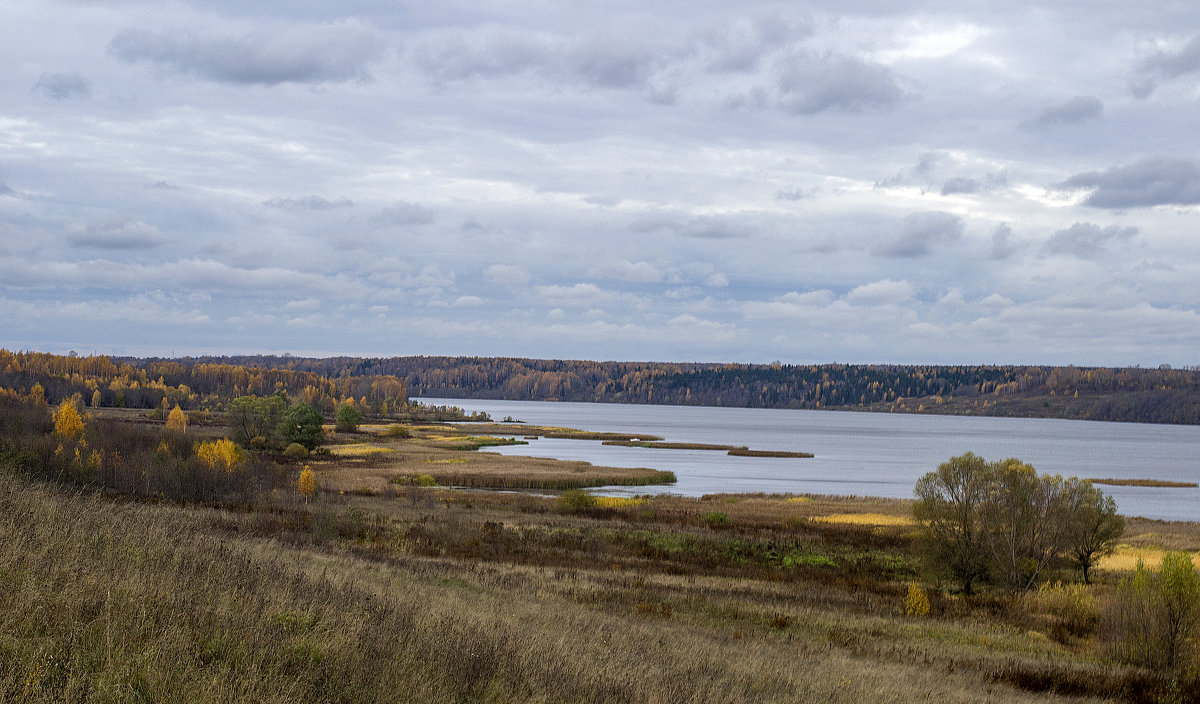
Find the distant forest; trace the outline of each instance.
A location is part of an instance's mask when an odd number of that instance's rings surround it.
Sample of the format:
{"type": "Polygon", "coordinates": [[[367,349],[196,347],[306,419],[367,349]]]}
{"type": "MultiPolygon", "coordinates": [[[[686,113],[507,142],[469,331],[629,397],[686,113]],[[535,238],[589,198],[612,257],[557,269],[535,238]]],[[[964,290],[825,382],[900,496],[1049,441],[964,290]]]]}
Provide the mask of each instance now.
{"type": "Polygon", "coordinates": [[[78,393],[88,405],[152,408],[179,403],[185,410],[219,409],[233,397],[282,392],[328,413],[339,402],[352,397],[365,410],[385,413],[405,403],[408,396],[773,408],[867,410],[871,411],[1059,418],[1200,425],[1200,370],[1161,368],[1095,368],[1042,366],[822,365],[606,362],[483,357],[306,358],[287,356],[186,357],[173,359],[58,355],[0,350],[0,389],[28,395],[36,384],[51,404],[78,393]]]}
{"type": "Polygon", "coordinates": [[[375,379],[401,380],[410,396],[425,397],[565,401],[772,408],[869,410],[873,411],[1059,418],[1200,425],[1200,369],[958,365],[823,365],[605,362],[484,357],[305,358],[284,356],[191,357],[173,360],[125,359],[119,361],[147,370],[162,369],[162,364],[201,368],[226,365],[252,369],[286,371],[323,379],[330,390],[369,389],[375,379]]]}

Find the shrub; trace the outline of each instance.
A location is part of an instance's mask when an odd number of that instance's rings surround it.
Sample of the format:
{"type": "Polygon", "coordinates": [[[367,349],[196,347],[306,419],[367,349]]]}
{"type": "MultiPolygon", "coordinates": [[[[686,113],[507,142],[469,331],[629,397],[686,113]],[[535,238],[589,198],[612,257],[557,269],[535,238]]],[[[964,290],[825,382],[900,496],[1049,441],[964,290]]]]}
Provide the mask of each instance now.
{"type": "Polygon", "coordinates": [[[588,493],[578,489],[572,489],[564,492],[558,499],[557,503],[560,509],[573,512],[591,509],[596,507],[596,501],[595,497],[588,493]]]}
{"type": "Polygon", "coordinates": [[[1133,574],[1121,580],[1108,616],[1108,638],[1110,655],[1126,663],[1162,670],[1174,670],[1183,666],[1193,655],[1194,641],[1200,622],[1200,578],[1192,564],[1190,555],[1182,551],[1164,554],[1158,572],[1150,571],[1140,559],[1133,574]]]}
{"type": "Polygon", "coordinates": [[[712,528],[716,528],[720,526],[724,525],[728,522],[728,518],[726,512],[714,511],[704,515],[701,520],[707,525],[712,528]]]}
{"type": "Polygon", "coordinates": [[[68,398],[62,402],[55,412],[53,417],[56,434],[64,438],[71,439],[83,433],[84,423],[76,407],[75,398],[68,398]]]}
{"type": "Polygon", "coordinates": [[[928,615],[930,608],[930,603],[927,595],[924,589],[916,582],[910,582],[908,586],[907,592],[904,603],[904,612],[906,616],[920,618],[928,615]]]}
{"type": "Polygon", "coordinates": [[[230,439],[223,439],[203,442],[196,446],[196,453],[202,463],[211,469],[220,468],[230,472],[243,458],[242,452],[230,439]]]}
{"type": "Polygon", "coordinates": [[[384,430],[381,434],[383,437],[398,438],[403,439],[411,437],[411,433],[409,428],[399,425],[391,425],[384,430]]]}
{"type": "Polygon", "coordinates": [[[309,456],[309,450],[303,445],[293,441],[284,451],[284,456],[290,459],[303,459],[309,456]]]}
{"type": "Polygon", "coordinates": [[[437,481],[433,476],[426,474],[420,474],[413,477],[412,482],[415,485],[423,487],[431,487],[437,485],[437,481]]]}
{"type": "Polygon", "coordinates": [[[1042,584],[1037,591],[1027,595],[1024,601],[1028,612],[1045,614],[1053,618],[1052,632],[1060,641],[1062,632],[1078,637],[1082,637],[1091,633],[1098,624],[1100,614],[1096,599],[1084,584],[1065,584],[1058,582],[1042,584]]]}

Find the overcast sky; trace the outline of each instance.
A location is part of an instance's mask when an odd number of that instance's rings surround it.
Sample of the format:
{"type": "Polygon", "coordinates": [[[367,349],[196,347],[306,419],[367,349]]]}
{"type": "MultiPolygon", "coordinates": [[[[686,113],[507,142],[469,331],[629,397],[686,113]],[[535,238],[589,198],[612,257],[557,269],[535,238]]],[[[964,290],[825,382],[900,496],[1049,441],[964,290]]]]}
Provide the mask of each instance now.
{"type": "Polygon", "coordinates": [[[402,2],[391,0],[135,1],[5,0],[0,20],[0,347],[147,355],[266,352],[305,355],[474,354],[619,360],[1200,365],[1200,4],[1182,1],[928,2],[402,2]]]}

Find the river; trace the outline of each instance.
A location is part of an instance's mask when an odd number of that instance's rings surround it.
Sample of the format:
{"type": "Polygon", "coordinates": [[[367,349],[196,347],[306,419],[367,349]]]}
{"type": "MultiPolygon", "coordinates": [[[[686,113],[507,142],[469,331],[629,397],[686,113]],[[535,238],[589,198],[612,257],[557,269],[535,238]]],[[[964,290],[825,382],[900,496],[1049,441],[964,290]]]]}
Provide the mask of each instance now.
{"type": "MultiPolygon", "coordinates": [[[[1085,421],[827,411],[453,399],[413,399],[488,413],[496,422],[508,417],[533,425],[565,426],[584,430],[641,433],[660,436],[668,441],[744,445],[752,449],[812,452],[814,459],[731,457],[722,452],[605,446],[595,441],[539,439],[524,445],[488,448],[502,454],[584,460],[597,465],[652,468],[674,471],[678,483],[659,487],[605,487],[598,492],[615,495],[670,493],[692,496],[714,493],[806,493],[911,498],[916,480],[950,457],[971,451],[989,460],[1017,457],[1042,472],[1089,478],[1138,478],[1200,482],[1200,427],[1085,421]]],[[[1200,521],[1200,488],[1183,488],[1102,486],[1117,502],[1120,513],[1158,519],[1200,521]]]]}

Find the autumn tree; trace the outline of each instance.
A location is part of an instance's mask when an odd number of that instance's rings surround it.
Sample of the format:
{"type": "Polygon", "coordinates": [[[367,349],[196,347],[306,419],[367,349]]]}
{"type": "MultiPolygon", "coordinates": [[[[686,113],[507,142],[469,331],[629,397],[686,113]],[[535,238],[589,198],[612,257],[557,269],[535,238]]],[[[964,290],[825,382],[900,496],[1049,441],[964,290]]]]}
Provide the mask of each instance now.
{"type": "Polygon", "coordinates": [[[187,427],[188,420],[186,415],[177,403],[167,417],[166,424],[167,431],[181,432],[185,432],[187,427]]]}
{"type": "Polygon", "coordinates": [[[95,389],[92,395],[91,402],[92,408],[99,408],[101,404],[102,400],[102,395],[99,389],[95,389]]]}
{"type": "Polygon", "coordinates": [[[308,465],[305,465],[298,478],[297,487],[301,495],[305,498],[306,504],[310,497],[315,493],[316,487],[314,473],[308,465]]]}
{"type": "Polygon", "coordinates": [[[1149,570],[1140,559],[1134,572],[1120,582],[1109,615],[1109,651],[1122,661],[1156,669],[1172,670],[1183,667],[1195,654],[1195,640],[1200,628],[1200,579],[1187,552],[1172,552],[1164,555],[1157,572],[1149,570]]]}
{"type": "Polygon", "coordinates": [[[82,434],[84,427],[84,422],[76,406],[76,399],[72,397],[64,400],[53,414],[53,418],[56,434],[67,439],[72,439],[82,434]]]}
{"type": "Polygon", "coordinates": [[[1039,475],[1032,466],[1011,458],[990,465],[986,499],[981,506],[983,540],[995,581],[1015,591],[1026,591],[1035,586],[1042,570],[1065,549],[1068,526],[1062,477],[1055,475],[1039,475]]]}
{"type": "Polygon", "coordinates": [[[198,444],[195,451],[198,457],[203,464],[211,469],[222,469],[230,472],[243,458],[242,452],[235,443],[228,439],[223,438],[213,441],[206,441],[198,444]]]}
{"type": "Polygon", "coordinates": [[[29,396],[32,401],[38,404],[46,404],[45,394],[44,389],[40,383],[35,383],[30,390],[29,396]]]}

